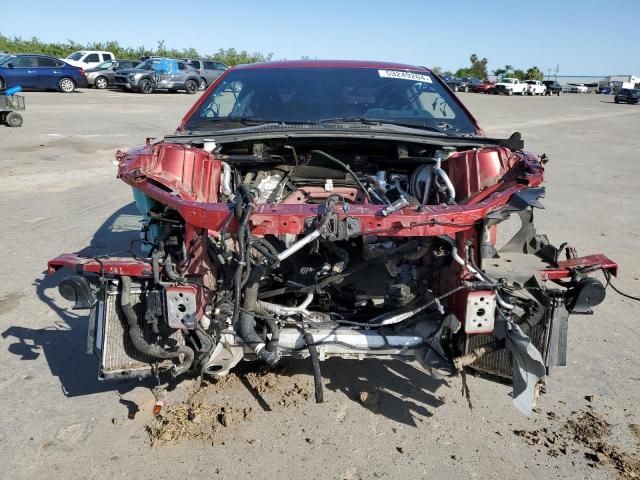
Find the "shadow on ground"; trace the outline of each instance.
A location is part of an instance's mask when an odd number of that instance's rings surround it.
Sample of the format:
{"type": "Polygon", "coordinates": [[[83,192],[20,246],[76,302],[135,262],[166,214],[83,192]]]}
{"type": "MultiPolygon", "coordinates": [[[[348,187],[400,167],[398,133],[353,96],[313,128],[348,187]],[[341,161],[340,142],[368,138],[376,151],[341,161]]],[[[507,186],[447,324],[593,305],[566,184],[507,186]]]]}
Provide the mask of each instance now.
{"type": "MultiPolygon", "coordinates": [[[[336,392],[342,393],[350,400],[378,415],[386,417],[397,422],[416,427],[416,418],[433,416],[433,410],[445,404],[435,392],[442,387],[450,388],[445,380],[435,378],[425,372],[414,364],[399,360],[380,360],[371,358],[362,360],[343,359],[335,357],[321,363],[324,388],[336,392]]],[[[247,378],[249,372],[265,373],[270,371],[257,362],[245,363],[238,365],[231,374],[238,377],[263,410],[272,411],[271,405],[251,383],[247,378]]],[[[307,375],[311,380],[312,372],[309,360],[301,360],[288,358],[282,360],[280,365],[274,369],[274,374],[282,376],[307,375]]],[[[314,401],[312,396],[308,402],[314,401]]]]}
{"type": "MultiPolygon", "coordinates": [[[[71,310],[71,305],[65,301],[55,301],[50,293],[67,273],[61,271],[52,276],[44,274],[35,280],[37,294],[40,300],[57,313],[58,317],[54,324],[46,328],[36,329],[23,326],[11,326],[1,334],[4,339],[11,338],[16,340],[7,347],[10,352],[25,361],[32,361],[44,355],[52,374],[60,379],[62,391],[68,396],[81,396],[106,391],[128,392],[140,384],[137,380],[114,383],[98,382],[98,359],[93,355],[87,354],[88,310],[71,310]]],[[[89,245],[77,253],[86,256],[113,254],[123,255],[130,247],[131,241],[138,238],[140,219],[135,208],[135,204],[131,203],[112,214],[95,233],[89,245]]],[[[130,411],[133,406],[126,406],[130,411]]]]}

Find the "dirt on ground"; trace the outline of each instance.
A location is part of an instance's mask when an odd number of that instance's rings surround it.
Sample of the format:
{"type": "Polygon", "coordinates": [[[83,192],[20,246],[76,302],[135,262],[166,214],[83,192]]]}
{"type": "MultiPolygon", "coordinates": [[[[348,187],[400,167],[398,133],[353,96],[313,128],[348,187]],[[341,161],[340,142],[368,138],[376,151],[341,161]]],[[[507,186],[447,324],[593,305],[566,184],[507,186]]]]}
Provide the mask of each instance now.
{"type": "MultiPolygon", "coordinates": [[[[622,479],[635,479],[640,478],[640,453],[637,449],[634,453],[627,452],[612,444],[609,439],[612,433],[611,424],[590,405],[583,410],[571,413],[571,417],[562,424],[554,412],[548,412],[547,417],[554,422],[550,426],[532,430],[513,430],[515,435],[524,439],[527,444],[538,447],[538,451],[546,451],[547,455],[554,457],[570,453],[582,453],[591,468],[606,466],[615,468],[622,479]]],[[[630,424],[630,428],[635,434],[637,425],[630,424]]]]}

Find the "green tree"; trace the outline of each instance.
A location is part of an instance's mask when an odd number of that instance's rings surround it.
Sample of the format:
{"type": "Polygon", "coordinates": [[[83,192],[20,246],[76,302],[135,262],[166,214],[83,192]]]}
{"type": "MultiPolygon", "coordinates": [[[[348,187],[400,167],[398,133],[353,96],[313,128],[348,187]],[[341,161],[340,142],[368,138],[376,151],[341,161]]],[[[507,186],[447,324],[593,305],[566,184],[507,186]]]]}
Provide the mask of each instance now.
{"type": "Polygon", "coordinates": [[[514,69],[510,74],[511,77],[516,78],[520,80],[522,80],[526,79],[526,72],[520,69],[514,69]]]}
{"type": "Polygon", "coordinates": [[[209,56],[209,57],[221,62],[229,66],[242,64],[271,61],[273,55],[272,53],[264,54],[256,52],[250,53],[245,50],[238,51],[234,48],[230,48],[226,49],[222,48],[215,53],[209,56]]]}
{"type": "MultiPolygon", "coordinates": [[[[105,50],[113,52],[116,58],[127,59],[137,59],[143,56],[155,55],[176,58],[193,58],[202,56],[196,49],[192,48],[177,49],[168,47],[163,39],[158,41],[155,49],[143,46],[131,47],[121,46],[117,41],[93,42],[83,44],[70,40],[63,42],[44,42],[36,37],[25,39],[18,37],[8,37],[0,34],[0,51],[7,51],[11,53],[38,53],[63,58],[77,50],[105,50]]],[[[213,58],[228,65],[235,65],[241,63],[250,63],[268,61],[272,60],[272,53],[264,54],[257,52],[238,51],[234,48],[222,49],[206,57],[213,58]]]]}
{"type": "Polygon", "coordinates": [[[507,72],[508,71],[504,68],[499,68],[492,71],[493,75],[495,75],[498,79],[505,75],[507,72]]]}
{"type": "Polygon", "coordinates": [[[470,56],[470,61],[471,65],[470,69],[471,76],[481,79],[485,79],[488,75],[487,68],[488,61],[486,57],[481,59],[475,53],[470,56]]]}
{"type": "Polygon", "coordinates": [[[435,74],[439,76],[442,76],[442,68],[438,66],[435,66],[431,68],[431,71],[435,74]]]}
{"type": "Polygon", "coordinates": [[[534,66],[529,68],[526,72],[526,79],[537,80],[542,81],[544,78],[544,73],[536,66],[534,66]]]}

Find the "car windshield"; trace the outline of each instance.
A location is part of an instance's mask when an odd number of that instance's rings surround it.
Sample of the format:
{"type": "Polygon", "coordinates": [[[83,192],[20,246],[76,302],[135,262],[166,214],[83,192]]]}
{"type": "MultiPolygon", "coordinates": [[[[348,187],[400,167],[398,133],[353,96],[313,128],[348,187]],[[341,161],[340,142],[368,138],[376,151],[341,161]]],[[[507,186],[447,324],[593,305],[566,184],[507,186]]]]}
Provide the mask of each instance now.
{"type": "Polygon", "coordinates": [[[205,130],[228,129],[233,122],[240,126],[256,123],[300,123],[317,124],[341,122],[347,123],[352,122],[382,124],[395,124],[459,134],[475,134],[475,124],[468,114],[433,75],[425,72],[386,70],[370,68],[261,68],[230,70],[223,79],[207,96],[186,123],[186,130],[205,130]]]}
{"type": "Polygon", "coordinates": [[[9,61],[10,59],[14,57],[13,55],[5,54],[0,54],[0,65],[5,63],[9,61]]]}
{"type": "Polygon", "coordinates": [[[107,69],[111,67],[114,63],[114,60],[108,60],[101,63],[95,67],[93,68],[100,69],[107,69]]]}
{"type": "Polygon", "coordinates": [[[535,85],[538,83],[535,81],[530,80],[525,82],[528,84],[531,85],[535,85]]]}
{"type": "Polygon", "coordinates": [[[77,51],[67,56],[66,59],[77,61],[81,59],[84,56],[85,52],[79,51],[77,51]]]}
{"type": "Polygon", "coordinates": [[[509,78],[503,78],[502,81],[502,83],[514,83],[515,79],[509,78]]]}

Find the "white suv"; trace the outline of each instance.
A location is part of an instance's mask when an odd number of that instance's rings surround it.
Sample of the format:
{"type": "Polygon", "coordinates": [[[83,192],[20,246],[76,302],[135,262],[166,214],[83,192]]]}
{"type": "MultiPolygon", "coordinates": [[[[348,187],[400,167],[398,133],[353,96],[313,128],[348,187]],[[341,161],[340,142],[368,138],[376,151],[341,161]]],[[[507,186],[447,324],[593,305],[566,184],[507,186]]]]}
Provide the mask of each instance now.
{"type": "Polygon", "coordinates": [[[62,60],[70,65],[86,69],[94,67],[106,61],[115,59],[113,53],[105,51],[92,51],[89,50],[85,51],[77,51],[72,53],[62,60]]]}

